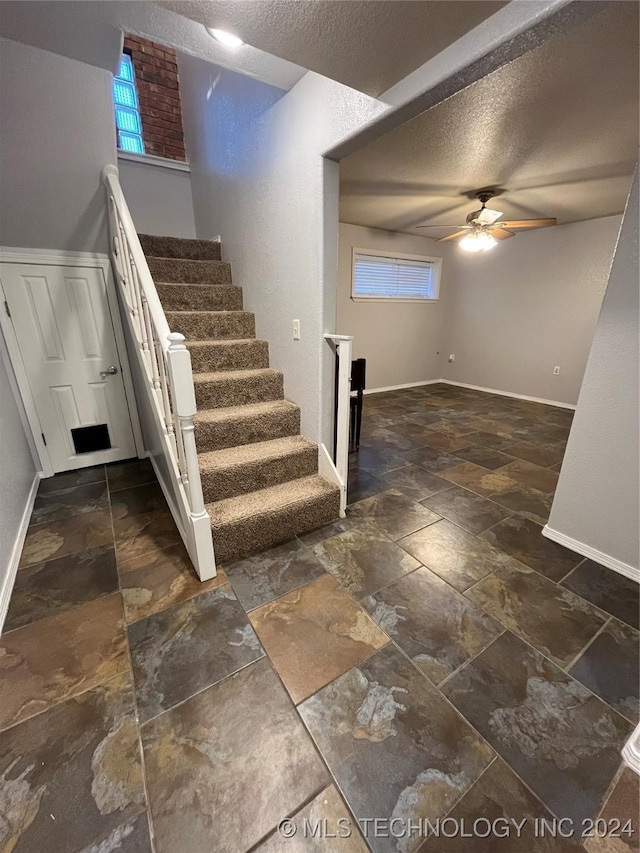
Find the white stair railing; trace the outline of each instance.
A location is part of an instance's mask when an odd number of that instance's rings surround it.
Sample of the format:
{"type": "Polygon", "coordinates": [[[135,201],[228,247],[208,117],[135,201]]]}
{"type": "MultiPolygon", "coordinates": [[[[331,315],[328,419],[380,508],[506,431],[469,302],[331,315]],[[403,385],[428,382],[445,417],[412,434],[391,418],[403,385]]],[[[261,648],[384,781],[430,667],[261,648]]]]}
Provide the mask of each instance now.
{"type": "Polygon", "coordinates": [[[135,350],[139,371],[132,365],[134,376],[142,377],[143,390],[136,385],[136,393],[147,393],[147,405],[138,406],[146,413],[142,424],[145,443],[172,513],[199,578],[204,581],[216,576],[216,570],[210,519],[205,509],[194,431],[196,405],[190,355],[181,333],[171,332],[119,182],[117,167],[108,164],[101,174],[107,190],[109,216],[111,257],[117,283],[117,288],[125,316],[130,355],[135,350]]]}
{"type": "MultiPolygon", "coordinates": [[[[347,501],[347,490],[349,467],[349,436],[352,348],[353,336],[333,334],[325,334],[324,338],[331,343],[337,357],[336,408],[335,437],[335,451],[333,461],[335,468],[335,474],[333,478],[341,488],[340,509],[340,516],[345,517],[347,501]]],[[[325,468],[319,472],[327,476],[331,473],[325,468]]],[[[325,459],[324,465],[328,464],[325,459]]]]}

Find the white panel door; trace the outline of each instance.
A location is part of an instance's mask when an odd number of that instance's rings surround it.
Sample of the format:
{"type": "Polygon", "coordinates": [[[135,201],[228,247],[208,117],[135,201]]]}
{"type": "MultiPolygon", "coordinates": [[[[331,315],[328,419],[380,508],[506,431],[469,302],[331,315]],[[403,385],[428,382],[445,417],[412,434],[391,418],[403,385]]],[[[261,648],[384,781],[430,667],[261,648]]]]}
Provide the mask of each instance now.
{"type": "Polygon", "coordinates": [[[0,274],[25,369],[53,468],[58,472],[137,456],[103,273],[99,268],[2,263],[0,274]],[[78,429],[93,426],[94,430],[78,429]]]}

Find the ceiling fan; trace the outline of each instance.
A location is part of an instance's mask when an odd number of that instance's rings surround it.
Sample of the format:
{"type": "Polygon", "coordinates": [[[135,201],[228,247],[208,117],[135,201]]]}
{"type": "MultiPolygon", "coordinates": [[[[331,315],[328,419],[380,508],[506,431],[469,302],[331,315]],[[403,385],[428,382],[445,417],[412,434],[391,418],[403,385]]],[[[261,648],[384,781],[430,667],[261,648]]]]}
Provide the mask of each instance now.
{"type": "Polygon", "coordinates": [[[486,203],[497,194],[494,190],[483,190],[476,192],[475,196],[481,204],[481,208],[470,213],[466,218],[466,224],[457,226],[443,225],[427,225],[415,226],[419,228],[452,227],[458,229],[454,233],[440,239],[436,242],[445,242],[461,238],[460,245],[464,250],[472,252],[486,251],[497,245],[498,241],[507,239],[515,235],[514,230],[539,228],[557,225],[557,218],[544,218],[536,219],[497,221],[503,215],[500,211],[486,207],[486,203]]]}

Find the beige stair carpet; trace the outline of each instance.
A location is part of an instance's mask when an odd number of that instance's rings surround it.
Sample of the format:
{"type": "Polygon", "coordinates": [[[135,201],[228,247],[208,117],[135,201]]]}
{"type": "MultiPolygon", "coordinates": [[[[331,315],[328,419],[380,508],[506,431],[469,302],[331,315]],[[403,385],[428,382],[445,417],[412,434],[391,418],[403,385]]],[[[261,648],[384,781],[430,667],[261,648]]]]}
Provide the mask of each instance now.
{"type": "Polygon", "coordinates": [[[318,475],[318,446],[300,436],[300,409],[284,398],[284,374],[269,367],[268,342],[255,339],[255,315],[243,310],[242,290],[232,284],[230,265],[222,261],[219,242],[139,235],[171,330],[184,333],[191,356],[198,413],[195,419],[195,434],[206,507],[212,521],[212,532],[217,561],[222,563],[266,548],[323,525],[339,515],[339,489],[318,475]]]}

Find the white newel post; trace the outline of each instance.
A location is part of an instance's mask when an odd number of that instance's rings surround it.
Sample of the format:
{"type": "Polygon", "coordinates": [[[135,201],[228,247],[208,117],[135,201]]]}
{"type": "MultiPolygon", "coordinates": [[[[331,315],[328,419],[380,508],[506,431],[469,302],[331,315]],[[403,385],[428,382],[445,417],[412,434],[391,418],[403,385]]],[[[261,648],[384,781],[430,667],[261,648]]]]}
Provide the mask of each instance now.
{"type": "Polygon", "coordinates": [[[340,515],[344,517],[346,509],[348,473],[349,469],[349,431],[350,409],[351,377],[352,347],[352,338],[346,337],[335,342],[338,355],[338,396],[337,415],[336,467],[343,483],[341,498],[340,515]]]}
{"type": "Polygon", "coordinates": [[[199,469],[195,437],[194,418],[197,410],[196,405],[190,354],[184,343],[185,339],[181,333],[169,333],[168,366],[173,406],[178,422],[177,426],[180,431],[184,448],[185,461],[188,480],[187,487],[194,538],[195,568],[201,580],[208,580],[216,575],[216,570],[210,519],[205,509],[199,469]]]}

